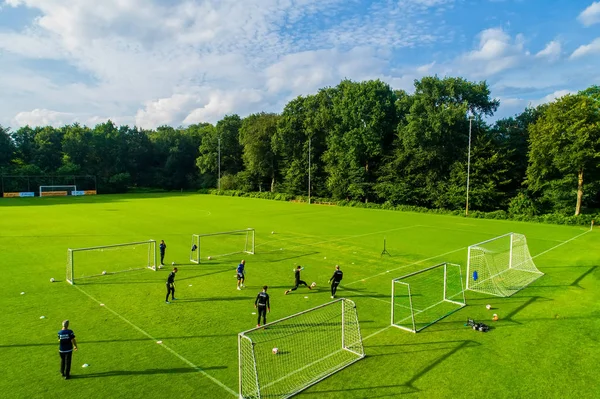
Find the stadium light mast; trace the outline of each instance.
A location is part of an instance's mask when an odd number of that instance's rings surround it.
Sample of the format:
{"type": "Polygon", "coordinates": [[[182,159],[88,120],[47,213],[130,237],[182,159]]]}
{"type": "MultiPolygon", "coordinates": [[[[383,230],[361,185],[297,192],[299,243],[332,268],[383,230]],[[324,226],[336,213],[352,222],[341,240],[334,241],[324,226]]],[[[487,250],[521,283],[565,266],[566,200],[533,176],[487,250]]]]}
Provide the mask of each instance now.
{"type": "Polygon", "coordinates": [[[468,151],[468,156],[467,173],[466,194],[466,199],[465,216],[468,216],[469,202],[469,195],[470,173],[470,169],[471,147],[471,143],[472,123],[473,117],[469,112],[469,130],[468,151]]]}
{"type": "Polygon", "coordinates": [[[309,137],[308,159],[308,204],[312,203],[311,202],[311,137],[309,137]]]}
{"type": "Polygon", "coordinates": [[[221,186],[220,182],[221,176],[221,160],[220,139],[220,135],[218,138],[218,191],[221,191],[221,186]]]}

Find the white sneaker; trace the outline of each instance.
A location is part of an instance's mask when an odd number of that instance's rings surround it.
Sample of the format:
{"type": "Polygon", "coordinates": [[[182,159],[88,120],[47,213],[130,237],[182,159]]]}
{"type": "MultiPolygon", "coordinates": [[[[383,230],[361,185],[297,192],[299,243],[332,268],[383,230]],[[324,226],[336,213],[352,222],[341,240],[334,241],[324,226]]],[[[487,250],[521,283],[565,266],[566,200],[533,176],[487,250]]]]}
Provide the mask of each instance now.
{"type": "Polygon", "coordinates": [[[245,287],[245,285],[243,284],[241,284],[241,287],[245,287]]]}
{"type": "Polygon", "coordinates": [[[238,285],[237,290],[241,290],[241,289],[238,285]]]}

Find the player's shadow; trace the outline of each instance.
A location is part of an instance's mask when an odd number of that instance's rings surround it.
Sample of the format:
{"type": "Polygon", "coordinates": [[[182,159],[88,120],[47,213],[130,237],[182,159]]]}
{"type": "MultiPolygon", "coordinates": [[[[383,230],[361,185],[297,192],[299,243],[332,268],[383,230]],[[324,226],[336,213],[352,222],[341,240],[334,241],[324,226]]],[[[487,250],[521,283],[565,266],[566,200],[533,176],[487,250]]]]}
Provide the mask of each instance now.
{"type": "MultiPolygon", "coordinates": [[[[157,369],[135,370],[114,370],[101,372],[71,375],[71,379],[95,378],[140,375],[174,374],[194,373],[198,373],[200,369],[192,368],[169,368],[165,369],[157,369]]],[[[212,367],[200,368],[204,371],[229,368],[226,366],[214,366],[212,367]]]]}
{"type": "Polygon", "coordinates": [[[196,298],[186,298],[178,299],[174,302],[202,302],[225,301],[249,301],[255,299],[255,297],[251,296],[239,296],[235,297],[218,297],[196,298]]]}

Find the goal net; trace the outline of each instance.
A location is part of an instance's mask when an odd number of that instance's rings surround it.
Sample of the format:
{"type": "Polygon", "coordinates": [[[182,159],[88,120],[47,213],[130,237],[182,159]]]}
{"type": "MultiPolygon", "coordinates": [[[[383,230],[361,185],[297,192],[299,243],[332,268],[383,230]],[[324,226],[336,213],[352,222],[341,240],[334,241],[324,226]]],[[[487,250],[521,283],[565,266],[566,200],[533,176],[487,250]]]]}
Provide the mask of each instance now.
{"type": "Polygon", "coordinates": [[[502,297],[508,297],[522,289],[543,275],[535,265],[529,251],[525,234],[509,233],[468,247],[468,257],[466,287],[470,290],[502,297]]]}
{"type": "Polygon", "coordinates": [[[239,397],[248,399],[269,398],[288,398],[359,360],[365,356],[363,348],[356,307],[353,301],[342,298],[245,332],[238,334],[239,374],[239,397]]]}
{"type": "Polygon", "coordinates": [[[212,258],[223,257],[235,254],[246,253],[251,254],[255,254],[255,230],[251,228],[247,228],[249,229],[203,234],[193,234],[190,253],[190,262],[198,264],[202,259],[206,260],[210,257],[212,258]]]}
{"type": "Polygon", "coordinates": [[[460,264],[442,263],[392,280],[391,324],[396,327],[416,333],[457,311],[466,305],[464,293],[463,280],[460,264]]]}
{"type": "Polygon", "coordinates": [[[118,244],[85,248],[68,249],[67,265],[66,270],[66,280],[72,284],[82,284],[92,278],[96,278],[100,276],[141,269],[148,268],[156,270],[156,240],[150,240],[148,241],[118,244]]]}

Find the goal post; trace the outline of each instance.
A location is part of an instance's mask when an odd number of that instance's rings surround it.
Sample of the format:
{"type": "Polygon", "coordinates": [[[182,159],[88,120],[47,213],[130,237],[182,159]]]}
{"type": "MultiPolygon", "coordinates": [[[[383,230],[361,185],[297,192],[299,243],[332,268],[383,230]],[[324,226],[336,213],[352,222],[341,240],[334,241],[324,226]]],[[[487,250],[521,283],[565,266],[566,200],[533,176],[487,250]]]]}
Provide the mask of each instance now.
{"type": "Polygon", "coordinates": [[[359,360],[365,357],[355,302],[344,298],[336,300],[238,334],[239,382],[239,399],[278,398],[288,398],[313,385],[359,360]]]}
{"type": "Polygon", "coordinates": [[[530,254],[525,235],[516,233],[510,233],[469,246],[466,279],[466,288],[470,290],[496,296],[503,297],[511,296],[536,280],[544,274],[536,266],[530,254]]]}
{"type": "Polygon", "coordinates": [[[72,194],[72,192],[77,191],[77,185],[40,185],[39,188],[39,197],[46,196],[67,196],[72,194]]]}
{"type": "Polygon", "coordinates": [[[125,243],[83,248],[67,249],[67,256],[66,279],[70,284],[82,283],[87,279],[97,277],[106,274],[113,274],[123,272],[148,268],[152,270],[156,270],[156,240],[149,240],[148,241],[125,243]]]}
{"type": "Polygon", "coordinates": [[[391,325],[401,329],[415,333],[420,331],[466,306],[461,265],[448,263],[442,263],[392,280],[391,325]]]}
{"type": "Polygon", "coordinates": [[[198,264],[204,259],[222,257],[242,253],[255,254],[255,231],[252,227],[247,229],[203,234],[193,234],[190,247],[190,262],[198,264]]]}

